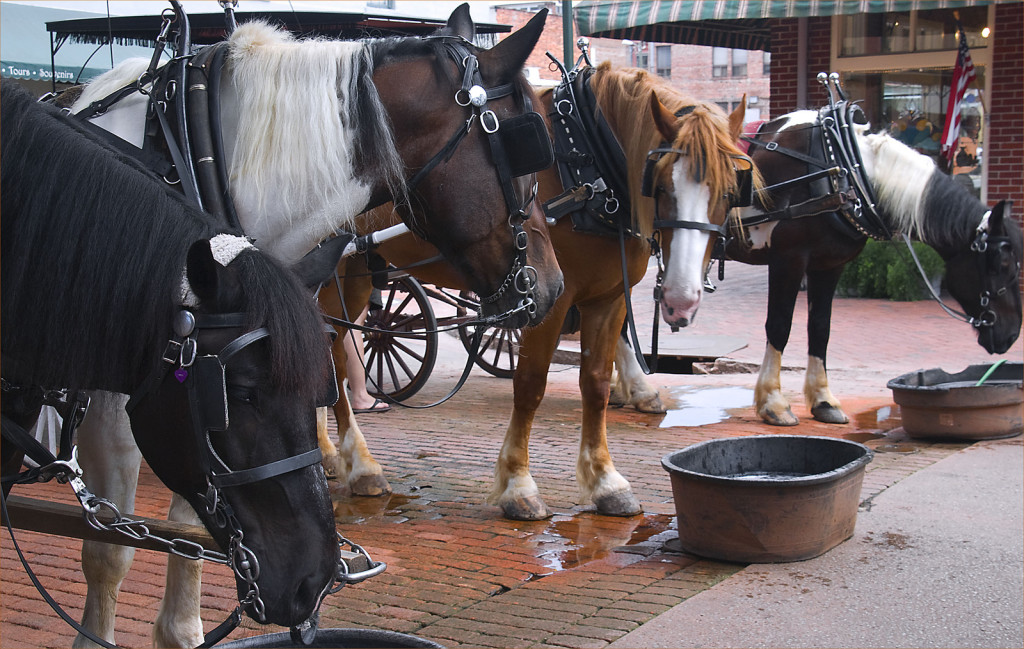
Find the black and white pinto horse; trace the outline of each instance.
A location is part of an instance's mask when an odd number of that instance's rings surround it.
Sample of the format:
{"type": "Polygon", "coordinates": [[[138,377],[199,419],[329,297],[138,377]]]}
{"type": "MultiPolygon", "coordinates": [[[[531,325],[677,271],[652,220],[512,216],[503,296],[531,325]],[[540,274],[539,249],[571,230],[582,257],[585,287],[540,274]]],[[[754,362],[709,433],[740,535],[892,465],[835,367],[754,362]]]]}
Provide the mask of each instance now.
{"type": "MultiPolygon", "coordinates": [[[[1019,280],[1022,261],[1022,234],[1006,200],[989,209],[937,168],[933,161],[883,133],[869,133],[866,124],[849,124],[868,184],[876,198],[879,223],[870,224],[842,214],[860,200],[856,193],[837,191],[832,181],[855,170],[833,171],[837,163],[826,160],[822,121],[826,113],[802,109],[766,123],[751,138],[751,157],[763,175],[767,190],[752,207],[744,208],[745,237],[734,240],[725,248],[729,259],[769,267],[769,296],[766,322],[767,346],[754,392],[757,414],[768,424],[787,426],[799,423],[780,387],[781,358],[790,334],[794,310],[802,280],[806,276],[808,308],[808,358],[804,386],[805,403],[815,419],[829,423],[848,423],[848,418],[827,385],[826,362],[833,298],[842,269],[862,251],[872,224],[887,237],[903,234],[932,246],[946,262],[944,286],[965,313],[944,308],[973,326],[980,346],[993,355],[1006,352],[1018,338],[1022,320],[1022,301],[1019,280]]],[[[621,394],[648,390],[640,372],[623,363],[619,372],[620,380],[632,379],[633,385],[619,388],[621,394]]],[[[616,359],[629,360],[630,354],[623,352],[616,359]]]]}
{"type": "MultiPolygon", "coordinates": [[[[293,274],[236,233],[213,229],[204,215],[167,190],[163,182],[86,135],[53,108],[43,106],[7,80],[0,89],[2,120],[2,333],[5,478],[17,474],[23,454],[7,442],[11,422],[23,428],[39,415],[43,389],[102,390],[130,394],[130,432],[156,475],[195,510],[234,568],[241,608],[258,621],[289,626],[301,624],[315,613],[338,571],[339,552],[327,482],[319,462],[314,411],[331,380],[328,337],[308,287],[328,277],[342,250],[325,248],[295,265],[293,274]]],[[[118,432],[94,427],[98,445],[119,445],[118,432]]],[[[104,507],[87,492],[77,491],[83,505],[104,507]]],[[[101,496],[94,473],[86,471],[84,481],[101,496]]]]}
{"type": "MultiPolygon", "coordinates": [[[[490,50],[480,50],[469,44],[475,33],[467,5],[458,8],[435,38],[394,38],[347,41],[296,38],[260,22],[241,25],[232,34],[222,79],[221,113],[228,185],[241,226],[269,255],[290,262],[339,229],[351,229],[352,219],[379,200],[394,200],[405,222],[436,244],[480,295],[494,295],[483,315],[510,314],[506,326],[523,326],[538,323],[560,292],[562,280],[541,217],[524,218],[537,208],[530,203],[532,176],[508,179],[497,173],[489,131],[528,111],[530,91],[521,70],[543,27],[545,12],[490,50]],[[476,56],[486,95],[483,104],[457,101],[467,62],[453,58],[453,43],[476,56]],[[533,309],[522,310],[523,294],[502,290],[517,265],[538,269],[529,292],[533,309]],[[414,187],[406,187],[407,173],[423,176],[414,187]]],[[[96,406],[81,427],[82,462],[106,497],[131,512],[140,460],[121,412],[123,396],[95,395],[96,406]],[[124,431],[114,454],[110,439],[96,433],[110,428],[124,431]]],[[[201,563],[170,556],[167,589],[153,629],[154,646],[196,646],[204,638],[199,606],[201,563]]],[[[89,585],[83,616],[83,626],[112,641],[116,593],[131,564],[132,549],[87,542],[83,547],[83,565],[89,585]]],[[[97,124],[140,146],[147,106],[146,97],[133,94],[94,119],[97,124]]],[[[71,110],[78,112],[141,76],[149,61],[127,61],[90,84],[71,110]]],[[[363,437],[352,415],[337,424],[341,440],[363,437]]],[[[195,519],[189,505],[173,498],[169,518],[185,521],[195,519]]],[[[361,466],[333,467],[341,479],[354,480],[367,471],[361,466]]],[[[339,454],[324,433],[320,441],[325,461],[339,454]]],[[[74,646],[93,646],[80,635],[74,646]]],[[[320,426],[326,428],[326,410],[320,410],[320,426]]]]}

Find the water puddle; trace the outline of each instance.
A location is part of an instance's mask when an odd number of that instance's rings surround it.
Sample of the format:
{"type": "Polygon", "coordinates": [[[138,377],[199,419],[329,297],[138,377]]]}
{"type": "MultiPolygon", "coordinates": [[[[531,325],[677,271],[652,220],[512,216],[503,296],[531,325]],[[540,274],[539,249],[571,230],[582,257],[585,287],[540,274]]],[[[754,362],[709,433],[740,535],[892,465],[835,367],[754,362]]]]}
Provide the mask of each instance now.
{"type": "Polygon", "coordinates": [[[753,389],[731,386],[727,387],[703,388],[681,387],[669,389],[670,402],[677,404],[677,408],[669,409],[659,426],[661,428],[687,426],[692,427],[718,423],[730,417],[729,410],[748,407],[753,403],[753,389]]]}
{"type": "MultiPolygon", "coordinates": [[[[670,533],[673,516],[660,514],[620,518],[605,517],[589,513],[570,516],[554,516],[544,530],[530,538],[528,543],[536,549],[536,557],[542,561],[544,566],[554,572],[569,570],[606,557],[614,551],[645,553],[645,548],[638,546],[664,533],[670,533]]],[[[660,542],[651,549],[659,547],[660,542]]]]}
{"type": "Polygon", "coordinates": [[[901,413],[899,406],[890,403],[890,405],[856,414],[852,417],[855,427],[863,431],[875,431],[886,432],[902,426],[901,413]]]}
{"type": "Polygon", "coordinates": [[[390,522],[400,522],[405,519],[403,507],[409,503],[419,498],[420,496],[392,493],[381,497],[336,497],[332,498],[335,519],[338,524],[352,524],[364,522],[372,518],[379,517],[396,518],[390,522]]]}

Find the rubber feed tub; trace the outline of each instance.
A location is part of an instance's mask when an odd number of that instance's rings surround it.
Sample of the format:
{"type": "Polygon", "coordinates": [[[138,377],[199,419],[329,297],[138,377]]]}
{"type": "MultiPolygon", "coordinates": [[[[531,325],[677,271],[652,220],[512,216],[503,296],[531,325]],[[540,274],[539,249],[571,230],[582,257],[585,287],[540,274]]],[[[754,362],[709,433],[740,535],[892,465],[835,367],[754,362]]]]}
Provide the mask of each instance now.
{"type": "Polygon", "coordinates": [[[368,649],[387,648],[410,648],[443,649],[443,645],[416,636],[384,630],[349,628],[325,628],[318,631],[312,645],[303,645],[293,641],[289,632],[284,632],[255,636],[217,645],[217,649],[286,648],[298,647],[331,648],[364,648],[368,649]]]}
{"type": "Polygon", "coordinates": [[[680,547],[687,552],[709,558],[735,562],[758,563],[799,561],[819,556],[853,535],[865,467],[874,455],[865,445],[841,439],[790,435],[767,435],[709,440],[662,457],[662,465],[670,474],[678,522],[680,547]]]}
{"type": "Polygon", "coordinates": [[[951,374],[937,368],[912,372],[890,380],[886,385],[892,390],[894,402],[900,406],[903,427],[909,436],[919,438],[938,438],[964,440],[983,440],[1015,436],[1022,433],[1022,405],[1024,401],[1024,362],[1006,362],[998,364],[971,365],[961,372],[951,374]]]}

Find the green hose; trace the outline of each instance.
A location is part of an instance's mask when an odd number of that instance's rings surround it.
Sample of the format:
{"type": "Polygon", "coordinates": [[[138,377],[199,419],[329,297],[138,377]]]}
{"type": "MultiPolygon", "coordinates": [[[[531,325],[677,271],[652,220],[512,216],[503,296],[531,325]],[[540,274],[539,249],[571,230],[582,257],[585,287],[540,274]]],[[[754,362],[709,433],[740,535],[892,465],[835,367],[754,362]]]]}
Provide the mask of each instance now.
{"type": "Polygon", "coordinates": [[[1001,359],[991,365],[981,378],[977,382],[974,387],[979,387],[983,385],[996,369],[1006,362],[1006,359],[1001,359]]]}

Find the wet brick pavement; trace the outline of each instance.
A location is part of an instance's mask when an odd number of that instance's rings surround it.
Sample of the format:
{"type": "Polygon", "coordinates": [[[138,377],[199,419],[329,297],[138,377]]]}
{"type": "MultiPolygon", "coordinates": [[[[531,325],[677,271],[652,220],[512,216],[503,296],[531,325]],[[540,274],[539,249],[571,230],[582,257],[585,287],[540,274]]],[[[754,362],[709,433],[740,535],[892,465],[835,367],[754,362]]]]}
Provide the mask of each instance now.
{"type": "MultiPolygon", "coordinates": [[[[686,409],[675,408],[684,395],[697,401],[721,388],[752,392],[754,374],[655,375],[672,412],[662,417],[619,408],[609,412],[609,445],[618,470],[629,480],[646,513],[626,520],[601,517],[579,501],[574,476],[580,412],[576,367],[555,364],[531,439],[531,470],[554,517],[546,521],[526,523],[502,520],[499,510],[483,502],[511,408],[511,383],[476,370],[462,392],[440,407],[361,416],[360,425],[395,492],[391,497],[335,501],[339,530],[389,564],[386,573],[327,598],[320,626],[386,629],[419,635],[450,647],[603,647],[646,621],[739,571],[743,566],[666,551],[662,544],[675,536],[671,486],[659,458],[690,444],[713,438],[777,432],[844,437],[865,443],[877,452],[865,475],[862,500],[870,498],[915,472],[966,447],[967,443],[930,443],[906,437],[885,381],[904,372],[936,366],[956,372],[969,364],[993,361],[974,341],[969,326],[951,320],[933,302],[896,303],[874,300],[838,299],[829,361],[833,389],[854,421],[843,427],[812,422],[801,401],[802,368],[805,364],[804,305],[800,304],[785,365],[783,387],[802,423],[795,428],[777,429],[762,425],[748,405],[732,407],[704,425],[662,425],[686,417],[686,409]]],[[[692,330],[661,334],[664,347],[673,336],[730,335],[749,343],[728,357],[742,364],[757,364],[762,357],[766,279],[764,269],[731,264],[718,292],[708,297],[692,330]]],[[[67,647],[75,634],[47,608],[29,582],[5,533],[0,546],[0,647],[67,647]]],[[[121,591],[116,637],[123,646],[147,646],[163,586],[164,556],[140,549],[121,591]]],[[[23,532],[17,536],[45,587],[76,617],[80,614],[86,587],[77,563],[80,541],[23,532]]],[[[234,584],[224,566],[205,566],[202,607],[207,630],[221,621],[234,604],[234,584]]],[[[414,401],[441,397],[453,385],[465,358],[459,342],[447,339],[429,385],[414,401]]],[[[167,510],[168,492],[145,470],[136,511],[159,517],[167,510]]],[[[67,486],[43,485],[19,489],[20,494],[71,502],[67,486]]],[[[650,323],[649,277],[635,294],[639,322],[650,323]]],[[[231,639],[282,630],[246,621],[231,639]]],[[[1004,358],[1021,360],[1021,341],[1004,358]]]]}

